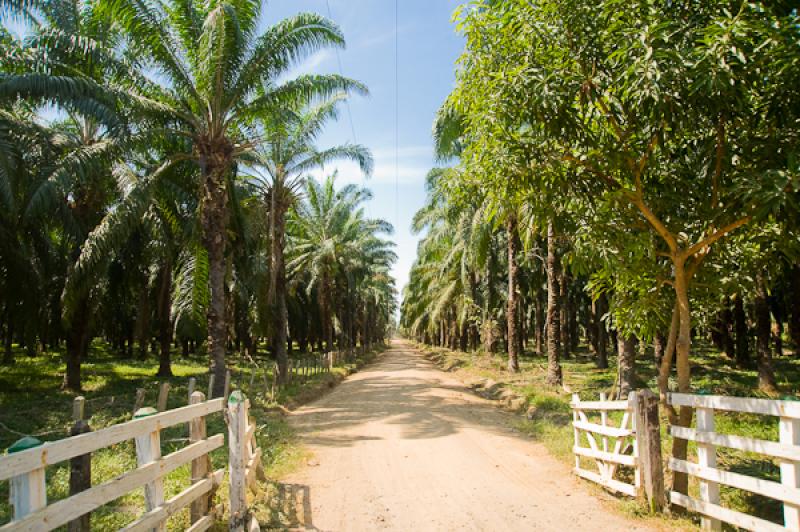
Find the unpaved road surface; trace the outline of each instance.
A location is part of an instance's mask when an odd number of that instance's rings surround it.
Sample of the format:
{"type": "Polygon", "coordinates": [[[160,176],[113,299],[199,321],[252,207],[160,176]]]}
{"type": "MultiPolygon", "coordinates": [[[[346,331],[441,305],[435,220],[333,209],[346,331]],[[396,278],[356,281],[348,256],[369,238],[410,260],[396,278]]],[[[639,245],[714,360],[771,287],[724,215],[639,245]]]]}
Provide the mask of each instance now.
{"type": "Polygon", "coordinates": [[[331,531],[392,530],[410,531],[467,530],[503,531],[522,530],[569,530],[614,531],[647,530],[645,526],[610,512],[573,477],[568,466],[553,459],[542,446],[508,428],[511,416],[487,401],[476,396],[448,374],[437,369],[407,344],[398,341],[373,364],[347,379],[330,394],[292,414],[290,419],[313,454],[306,468],[286,480],[281,489],[287,499],[292,499],[294,528],[331,531]]]}

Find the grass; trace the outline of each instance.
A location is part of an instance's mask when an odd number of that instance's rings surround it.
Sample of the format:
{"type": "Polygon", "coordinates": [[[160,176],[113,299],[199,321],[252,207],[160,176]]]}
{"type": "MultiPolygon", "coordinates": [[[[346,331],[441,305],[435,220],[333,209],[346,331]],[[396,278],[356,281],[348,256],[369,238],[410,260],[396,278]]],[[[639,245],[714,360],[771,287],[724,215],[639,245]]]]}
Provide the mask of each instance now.
{"type": "MultiPolygon", "coordinates": [[[[173,378],[163,379],[155,377],[159,363],[152,358],[143,361],[117,358],[103,342],[95,342],[82,369],[87,418],[94,430],[131,420],[137,388],[146,389],[145,406],[155,406],[160,381],[170,381],[168,409],[188,405],[188,384],[191,377],[197,380],[196,389],[205,392],[208,385],[207,361],[202,357],[173,359],[173,378]]],[[[73,401],[77,394],[61,389],[64,367],[63,354],[54,350],[30,358],[19,351],[14,366],[0,366],[0,449],[5,450],[23,435],[33,435],[44,442],[69,437],[73,401]]],[[[272,362],[262,362],[255,368],[249,360],[233,356],[229,360],[232,377],[232,388],[242,389],[251,400],[251,414],[257,425],[256,433],[268,479],[280,478],[293,470],[307,457],[277,405],[297,404],[313,398],[332,386],[352,369],[353,365],[334,368],[331,374],[322,373],[302,381],[298,379],[272,396],[272,362]]],[[[135,450],[132,440],[92,453],[92,485],[98,485],[136,467],[135,450]]],[[[144,512],[143,489],[138,489],[93,512],[92,528],[98,530],[118,529],[133,521],[144,512]]],[[[50,503],[67,497],[69,492],[69,462],[47,468],[47,498],[50,503]]],[[[263,522],[270,522],[276,516],[269,500],[277,485],[273,479],[260,485],[261,495],[255,503],[255,514],[263,522]]],[[[188,434],[185,425],[162,430],[162,454],[166,455],[186,445],[188,434]]],[[[187,464],[165,477],[165,497],[169,498],[189,486],[191,468],[187,464]]],[[[10,521],[9,482],[1,482],[0,487],[0,524],[10,521]]],[[[207,430],[209,435],[227,432],[222,415],[218,413],[207,417],[207,430]]],[[[183,530],[188,528],[188,509],[172,517],[168,523],[168,530],[183,530]]],[[[227,445],[211,453],[214,469],[227,468],[227,445]]],[[[224,504],[227,500],[227,484],[218,489],[217,499],[224,504]]],[[[216,529],[226,530],[227,516],[223,516],[216,529]]]]}
{"type": "MultiPolygon", "coordinates": [[[[435,354],[443,367],[455,372],[465,379],[486,378],[496,381],[527,400],[528,416],[519,418],[515,428],[544,444],[555,457],[570,463],[574,460],[572,421],[569,392],[545,386],[547,358],[527,351],[521,359],[521,372],[513,375],[506,373],[506,359],[501,354],[469,353],[422,346],[428,353],[435,354]]],[[[757,390],[758,378],[756,370],[736,368],[731,360],[708,346],[702,345],[693,347],[692,358],[693,389],[698,392],[732,396],[767,397],[757,390]]],[[[597,400],[601,392],[612,392],[616,371],[614,356],[610,360],[611,368],[598,370],[590,353],[583,351],[562,362],[565,387],[586,400],[597,400]]],[[[767,416],[720,412],[715,415],[717,431],[773,441],[778,440],[778,419],[767,416]]],[[[764,479],[780,481],[779,463],[762,455],[723,448],[717,448],[718,466],[724,469],[764,479]]],[[[777,501],[741,490],[721,486],[721,501],[724,506],[783,524],[782,506],[777,501]]],[[[797,399],[800,386],[800,357],[781,356],[774,359],[775,372],[784,399],[797,399]]],[[[637,355],[637,372],[646,386],[656,390],[656,369],[650,351],[637,355]]],[[[646,515],[646,508],[637,501],[621,500],[620,508],[629,515],[646,515]]],[[[662,446],[665,459],[670,455],[671,439],[667,433],[667,421],[662,417],[662,446]]],[[[696,456],[696,447],[690,441],[689,452],[690,459],[696,456]]],[[[697,495],[698,486],[695,480],[690,486],[690,493],[697,495]]],[[[693,522],[699,522],[698,516],[691,516],[693,522]]],[[[620,419],[611,417],[617,424],[620,419]]]]}

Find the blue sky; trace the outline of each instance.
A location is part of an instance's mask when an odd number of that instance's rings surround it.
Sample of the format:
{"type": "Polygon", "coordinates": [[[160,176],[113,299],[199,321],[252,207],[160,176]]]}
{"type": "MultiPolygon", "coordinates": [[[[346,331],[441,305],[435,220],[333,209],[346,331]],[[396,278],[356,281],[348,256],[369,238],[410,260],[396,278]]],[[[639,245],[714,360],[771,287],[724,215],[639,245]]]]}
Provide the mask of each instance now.
{"type": "MultiPolygon", "coordinates": [[[[353,129],[344,106],[338,123],[331,123],[320,140],[320,147],[352,141],[354,128],[356,140],[372,150],[376,165],[372,178],[364,182],[357,167],[348,163],[338,164],[339,182],[362,183],[373,191],[374,197],[367,210],[370,216],[384,218],[395,226],[394,239],[399,257],[393,272],[400,289],[405,285],[411,265],[415,257],[418,238],[410,232],[410,220],[425,199],[424,177],[434,165],[432,149],[431,128],[435,113],[453,87],[455,63],[463,46],[463,39],[456,34],[451,19],[459,0],[398,0],[399,97],[396,101],[395,79],[395,2],[391,0],[328,0],[333,20],[340,26],[347,40],[347,48],[339,51],[343,74],[366,83],[371,96],[350,98],[353,129]],[[397,187],[395,181],[395,101],[399,104],[398,136],[399,154],[397,187]]],[[[267,22],[272,23],[298,12],[311,11],[328,15],[326,0],[268,0],[264,11],[267,22]]],[[[335,50],[326,50],[313,55],[296,68],[298,72],[338,73],[335,50]]]]}

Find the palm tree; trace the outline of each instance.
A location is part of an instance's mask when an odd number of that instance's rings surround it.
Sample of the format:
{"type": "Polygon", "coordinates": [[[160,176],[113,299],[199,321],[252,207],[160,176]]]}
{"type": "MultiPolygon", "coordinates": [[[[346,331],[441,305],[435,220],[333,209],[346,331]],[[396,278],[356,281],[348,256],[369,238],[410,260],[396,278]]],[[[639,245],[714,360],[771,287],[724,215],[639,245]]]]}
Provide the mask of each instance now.
{"type": "Polygon", "coordinates": [[[66,387],[77,390],[81,387],[80,367],[91,339],[92,305],[92,284],[68,282],[78,269],[77,261],[86,238],[98,224],[120,192],[110,170],[128,140],[119,104],[113,93],[102,88],[113,77],[112,51],[117,41],[117,33],[100,18],[95,4],[87,6],[71,0],[53,2],[4,2],[2,6],[23,17],[30,25],[31,34],[22,43],[14,41],[6,48],[10,53],[4,57],[6,72],[0,75],[0,98],[13,101],[22,96],[37,103],[56,102],[64,115],[51,125],[53,146],[57,148],[46,178],[38,182],[25,208],[26,219],[44,221],[56,215],[60,218],[59,228],[69,247],[65,290],[62,296],[62,309],[67,341],[66,387]],[[77,48],[88,56],[82,61],[75,60],[77,48]]]}
{"type": "Polygon", "coordinates": [[[227,333],[225,294],[225,263],[230,187],[239,164],[247,162],[257,147],[268,140],[253,121],[318,98],[328,98],[343,91],[367,92],[363,85],[338,75],[306,75],[283,81],[292,65],[306,54],[327,46],[343,46],[343,35],[333,23],[316,14],[300,14],[258,32],[262,1],[246,0],[230,4],[215,0],[200,4],[175,1],[153,4],[129,0],[99,0],[92,12],[122,31],[124,47],[101,46],[94,34],[71,40],[69,29],[48,41],[50,52],[59,51],[77,61],[102,57],[114,76],[102,84],[83,74],[67,74],[57,79],[47,75],[5,75],[0,81],[0,95],[39,96],[99,111],[108,109],[111,104],[124,104],[127,116],[138,124],[135,136],[140,141],[166,135],[187,139],[186,147],[169,154],[151,179],[142,180],[141,187],[149,187],[173,166],[191,160],[200,171],[200,215],[203,245],[207,253],[210,296],[207,313],[208,339],[212,370],[217,376],[215,395],[223,390],[227,333]]]}
{"type": "MultiPolygon", "coordinates": [[[[30,113],[20,109],[0,110],[0,207],[0,265],[0,291],[4,296],[2,322],[5,326],[3,363],[9,364],[14,362],[12,347],[13,337],[23,329],[22,336],[30,340],[27,347],[31,350],[36,333],[53,332],[48,326],[53,309],[53,298],[48,301],[47,294],[60,293],[63,280],[60,254],[50,239],[51,225],[25,215],[29,204],[36,190],[49,174],[49,162],[56,158],[58,151],[54,144],[52,131],[35,123],[30,113]]],[[[50,339],[39,336],[42,343],[50,339]]]]}
{"type": "Polygon", "coordinates": [[[382,220],[365,219],[360,205],[371,197],[368,190],[352,185],[347,185],[337,191],[334,186],[335,178],[330,176],[323,184],[311,179],[306,182],[305,200],[295,205],[289,220],[291,258],[286,267],[292,275],[300,277],[305,272],[308,276],[306,291],[310,293],[316,289],[322,319],[323,335],[327,351],[333,350],[333,335],[334,298],[338,282],[341,287],[362,264],[365,255],[382,256],[384,264],[391,264],[395,254],[387,248],[390,244],[377,237],[376,234],[392,232],[391,225],[382,220]]]}
{"type": "Polygon", "coordinates": [[[270,255],[269,303],[274,354],[278,363],[281,381],[285,379],[288,366],[287,341],[288,314],[286,301],[287,293],[285,260],[286,214],[296,200],[305,182],[308,171],[336,160],[347,159],[357,162],[364,173],[368,175],[372,172],[373,161],[368,149],[360,145],[345,144],[322,150],[316,149],[315,142],[326,122],[337,118],[337,105],[345,95],[338,95],[314,106],[305,106],[296,112],[285,112],[279,118],[261,122],[266,142],[259,146],[257,152],[260,172],[253,177],[263,185],[266,206],[269,213],[270,255]]]}

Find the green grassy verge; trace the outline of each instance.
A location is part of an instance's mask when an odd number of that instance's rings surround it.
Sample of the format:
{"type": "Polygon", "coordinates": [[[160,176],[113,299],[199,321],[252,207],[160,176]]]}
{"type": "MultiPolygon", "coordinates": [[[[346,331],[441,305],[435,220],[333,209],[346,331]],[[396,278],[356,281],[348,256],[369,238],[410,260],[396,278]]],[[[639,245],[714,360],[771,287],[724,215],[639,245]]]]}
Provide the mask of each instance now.
{"type": "MultiPolygon", "coordinates": [[[[515,428],[545,445],[553,456],[570,463],[574,462],[572,420],[569,392],[545,386],[547,358],[528,352],[521,358],[521,372],[513,375],[505,371],[506,361],[502,354],[470,353],[420,346],[427,353],[433,355],[445,369],[455,372],[465,381],[488,377],[526,399],[527,416],[520,416],[515,428]]],[[[693,386],[697,392],[722,395],[766,397],[757,391],[757,371],[739,369],[721,354],[705,346],[693,348],[693,386]]],[[[597,369],[591,356],[586,351],[562,361],[565,387],[586,400],[597,400],[601,392],[611,393],[615,380],[616,371],[613,356],[608,369],[597,369]]],[[[778,420],[767,416],[727,413],[719,413],[716,417],[716,431],[776,441],[778,437],[778,420]]],[[[760,478],[779,481],[779,464],[760,455],[718,447],[718,466],[727,470],[760,478]]],[[[721,491],[722,505],[783,524],[782,507],[777,501],[743,491],[722,486],[721,491]]],[[[800,385],[800,358],[784,356],[775,358],[776,375],[785,399],[797,399],[800,385]]],[[[656,390],[656,369],[650,353],[642,353],[637,358],[637,372],[647,386],[656,390]]],[[[620,499],[619,508],[629,515],[642,516],[647,513],[645,506],[635,501],[620,499]]],[[[669,456],[671,445],[666,418],[662,418],[662,444],[664,460],[669,456]]],[[[676,526],[692,525],[687,518],[676,522],[676,526]]],[[[696,448],[690,443],[689,456],[694,460],[696,448]]],[[[698,494],[696,482],[690,486],[690,493],[698,494]]],[[[692,522],[699,522],[697,516],[690,516],[692,522]]]]}
{"type": "MultiPolygon", "coordinates": [[[[272,396],[272,362],[260,361],[257,368],[248,360],[234,356],[229,359],[232,375],[232,388],[243,390],[251,400],[251,414],[257,425],[256,435],[269,481],[260,485],[262,495],[256,503],[256,517],[268,523],[273,514],[269,497],[276,485],[275,480],[287,474],[304,461],[305,454],[278,405],[294,405],[313,399],[334,385],[363,361],[375,355],[373,351],[352,364],[294,382],[272,396]]],[[[175,358],[172,367],[175,377],[164,379],[154,377],[159,365],[153,358],[144,361],[117,358],[102,342],[95,342],[83,367],[86,413],[90,426],[95,430],[130,420],[138,387],[146,390],[145,406],[155,406],[159,382],[170,381],[168,409],[188,405],[188,383],[191,376],[197,380],[197,389],[205,393],[208,385],[207,362],[204,358],[175,358]]],[[[14,366],[0,366],[0,449],[5,450],[23,435],[34,435],[44,442],[68,437],[75,394],[61,389],[64,368],[63,355],[58,352],[48,352],[29,358],[19,351],[14,366]]],[[[98,485],[136,467],[135,452],[132,440],[95,452],[92,458],[92,485],[98,485]]],[[[144,506],[143,491],[139,488],[92,513],[92,529],[113,530],[126,525],[142,514],[144,506]]],[[[47,489],[48,503],[65,498],[69,492],[69,463],[64,463],[47,468],[47,489]]],[[[162,430],[162,454],[167,454],[187,445],[187,426],[177,426],[162,430]]],[[[169,498],[189,486],[190,470],[187,464],[165,477],[165,496],[169,498]]],[[[0,484],[0,524],[8,522],[11,516],[7,481],[0,484]]],[[[207,417],[207,434],[223,433],[227,431],[221,413],[207,417]]],[[[188,525],[188,509],[169,519],[168,530],[184,530],[188,525]]],[[[214,469],[227,468],[227,445],[211,454],[214,469]]],[[[217,501],[227,503],[227,484],[218,490],[217,501]]],[[[226,530],[224,515],[218,526],[218,530],[226,530]]]]}

